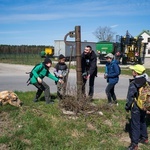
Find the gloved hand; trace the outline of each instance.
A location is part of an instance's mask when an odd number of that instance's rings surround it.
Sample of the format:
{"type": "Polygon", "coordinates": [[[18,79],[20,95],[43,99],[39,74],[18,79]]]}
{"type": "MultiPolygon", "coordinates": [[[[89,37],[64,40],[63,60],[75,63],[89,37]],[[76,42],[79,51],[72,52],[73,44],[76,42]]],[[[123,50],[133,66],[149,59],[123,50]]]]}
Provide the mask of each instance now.
{"type": "Polygon", "coordinates": [[[38,83],[42,83],[42,80],[39,76],[37,79],[38,83]]]}
{"type": "Polygon", "coordinates": [[[81,74],[83,75],[81,76],[85,77],[89,74],[86,72],[85,72],[81,74]]]}
{"type": "Polygon", "coordinates": [[[83,78],[88,79],[90,78],[90,74],[87,72],[85,72],[82,74],[83,78]]]}

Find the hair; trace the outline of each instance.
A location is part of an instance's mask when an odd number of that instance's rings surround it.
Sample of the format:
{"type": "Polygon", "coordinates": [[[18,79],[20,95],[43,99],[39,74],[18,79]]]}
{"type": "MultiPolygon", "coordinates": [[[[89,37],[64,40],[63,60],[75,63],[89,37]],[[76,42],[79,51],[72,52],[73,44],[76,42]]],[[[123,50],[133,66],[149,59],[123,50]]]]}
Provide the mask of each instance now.
{"type": "Polygon", "coordinates": [[[90,48],[91,51],[92,49],[93,48],[89,45],[85,46],[88,48],[90,48]]]}

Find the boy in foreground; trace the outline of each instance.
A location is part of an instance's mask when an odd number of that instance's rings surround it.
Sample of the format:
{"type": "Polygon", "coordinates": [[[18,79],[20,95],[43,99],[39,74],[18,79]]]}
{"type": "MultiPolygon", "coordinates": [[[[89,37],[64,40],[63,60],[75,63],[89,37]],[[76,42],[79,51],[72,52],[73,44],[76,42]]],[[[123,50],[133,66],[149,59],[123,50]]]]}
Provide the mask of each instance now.
{"type": "Polygon", "coordinates": [[[138,107],[137,104],[136,99],[137,99],[139,94],[138,90],[139,88],[144,86],[145,85],[147,80],[146,81],[145,69],[143,65],[140,65],[138,64],[136,65],[128,67],[132,70],[133,79],[130,79],[130,84],[128,89],[127,100],[125,108],[127,112],[131,111],[131,134],[130,139],[131,137],[131,143],[129,147],[128,146],[128,150],[137,150],[138,148],[138,144],[139,142],[145,144],[149,143],[148,142],[148,136],[146,123],[145,119],[146,113],[147,112],[143,110],[138,107]]]}

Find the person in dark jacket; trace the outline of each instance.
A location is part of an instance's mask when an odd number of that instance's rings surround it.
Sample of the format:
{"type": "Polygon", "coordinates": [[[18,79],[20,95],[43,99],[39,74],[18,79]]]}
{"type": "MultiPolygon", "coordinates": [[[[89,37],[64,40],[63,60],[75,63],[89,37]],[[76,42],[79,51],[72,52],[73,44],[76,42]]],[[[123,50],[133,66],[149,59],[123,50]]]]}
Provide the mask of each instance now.
{"type": "Polygon", "coordinates": [[[94,51],[93,51],[91,46],[89,45],[85,47],[84,51],[81,56],[81,60],[82,74],[83,81],[82,92],[83,96],[86,97],[85,86],[88,79],[89,79],[89,91],[88,95],[89,100],[92,100],[94,92],[94,82],[95,78],[97,75],[97,57],[94,51]]]}
{"type": "Polygon", "coordinates": [[[67,77],[68,73],[68,67],[65,62],[65,56],[61,54],[58,59],[59,59],[58,62],[54,68],[54,73],[56,77],[61,79],[65,82],[63,84],[59,83],[57,83],[57,96],[61,99],[65,96],[66,92],[67,77]]]}
{"type": "Polygon", "coordinates": [[[137,150],[138,148],[138,144],[139,142],[145,144],[149,143],[148,142],[148,136],[146,123],[145,119],[146,113],[146,111],[141,110],[137,105],[135,99],[139,98],[138,97],[138,89],[146,84],[147,78],[146,80],[147,76],[144,72],[145,72],[145,67],[142,65],[137,64],[137,65],[132,66],[128,67],[132,70],[133,79],[130,79],[129,82],[130,82],[128,90],[126,102],[125,109],[127,112],[131,111],[131,135],[130,133],[131,142],[130,147],[129,145],[128,150],[137,150]]]}
{"type": "Polygon", "coordinates": [[[52,64],[52,62],[49,58],[45,58],[44,62],[41,63],[35,67],[32,71],[32,76],[30,80],[30,84],[32,84],[38,89],[36,93],[36,95],[34,101],[35,102],[37,102],[39,97],[40,97],[43,91],[44,91],[45,99],[46,103],[48,104],[52,102],[51,100],[50,93],[50,89],[48,85],[43,81],[43,78],[46,76],[51,79],[57,82],[63,83],[63,81],[62,80],[57,78],[49,72],[49,70],[52,64]]]}
{"type": "Polygon", "coordinates": [[[118,83],[119,79],[120,72],[120,68],[118,63],[120,63],[116,60],[114,60],[114,55],[112,53],[108,53],[105,57],[106,57],[107,62],[106,64],[104,77],[107,81],[108,84],[105,91],[107,96],[109,106],[110,105],[112,105],[112,103],[115,103],[117,106],[118,104],[115,92],[114,89],[115,91],[115,85],[118,83]]]}

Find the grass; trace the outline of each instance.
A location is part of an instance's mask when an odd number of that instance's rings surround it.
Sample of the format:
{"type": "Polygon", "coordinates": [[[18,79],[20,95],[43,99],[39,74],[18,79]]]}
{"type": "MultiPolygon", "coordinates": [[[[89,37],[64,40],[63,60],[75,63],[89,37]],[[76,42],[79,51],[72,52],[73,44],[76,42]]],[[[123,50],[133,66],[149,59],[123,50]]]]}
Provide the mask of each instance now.
{"type": "MultiPolygon", "coordinates": [[[[110,149],[118,150],[124,150],[130,143],[129,137],[128,133],[124,131],[125,126],[126,122],[127,124],[126,113],[124,109],[125,101],[121,100],[119,102],[119,107],[114,106],[112,107],[106,107],[106,100],[102,100],[98,99],[93,101],[97,106],[101,108],[100,111],[102,111],[104,115],[92,114],[80,114],[75,117],[69,116],[63,114],[55,94],[53,97],[56,102],[52,105],[46,105],[42,98],[40,102],[36,103],[31,102],[36,92],[16,92],[19,97],[24,103],[23,107],[21,109],[8,105],[0,108],[0,149],[13,150],[77,150],[112,150],[110,149]]],[[[26,60],[24,60],[20,57],[15,59],[11,57],[6,59],[0,59],[0,62],[7,63],[34,65],[38,63],[43,60],[37,56],[28,56],[26,60]]],[[[121,73],[125,75],[131,75],[131,70],[123,66],[121,73]]],[[[140,145],[140,149],[147,150],[149,149],[149,145],[140,145]]],[[[98,68],[98,72],[104,72],[104,67],[100,66],[98,68]]],[[[150,131],[150,124],[148,119],[148,131],[150,131]]],[[[147,69],[147,73],[150,77],[150,69],[147,69]]],[[[77,67],[72,65],[71,68],[74,69],[77,67]]]]}
{"type": "MultiPolygon", "coordinates": [[[[18,108],[8,105],[1,107],[0,108],[0,149],[21,150],[84,150],[109,150],[113,149],[118,150],[124,150],[129,144],[129,137],[128,133],[124,131],[125,125],[127,121],[126,118],[126,113],[124,109],[125,101],[119,100],[119,107],[115,106],[109,107],[106,104],[106,100],[99,100],[101,99],[94,100],[94,104],[99,107],[103,114],[102,116],[97,113],[89,114],[77,114],[76,118],[68,115],[64,115],[61,110],[60,106],[55,94],[52,95],[55,101],[54,105],[46,105],[42,97],[40,102],[36,103],[33,103],[32,100],[36,92],[15,92],[18,94],[19,98],[23,100],[24,104],[22,108],[18,108]]],[[[150,145],[140,145],[140,148],[144,150],[148,150],[150,145]]],[[[150,127],[148,127],[149,132],[150,131],[150,127]]]]}

